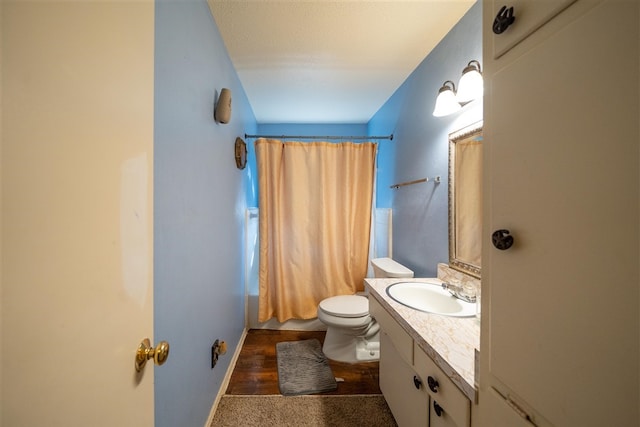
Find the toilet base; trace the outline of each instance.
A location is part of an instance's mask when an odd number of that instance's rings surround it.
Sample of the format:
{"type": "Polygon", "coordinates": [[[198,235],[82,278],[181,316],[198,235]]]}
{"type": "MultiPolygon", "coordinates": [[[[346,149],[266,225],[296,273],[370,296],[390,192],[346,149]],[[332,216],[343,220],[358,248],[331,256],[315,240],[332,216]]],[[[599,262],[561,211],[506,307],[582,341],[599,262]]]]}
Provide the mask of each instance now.
{"type": "Polygon", "coordinates": [[[356,359],[359,361],[378,361],[380,354],[380,347],[379,334],[377,334],[371,339],[358,339],[356,346],[356,359]]]}
{"type": "Polygon", "coordinates": [[[327,331],[322,349],[327,358],[335,361],[349,363],[356,363],[370,361],[379,361],[379,332],[369,339],[342,333],[339,328],[329,326],[327,331]]]}

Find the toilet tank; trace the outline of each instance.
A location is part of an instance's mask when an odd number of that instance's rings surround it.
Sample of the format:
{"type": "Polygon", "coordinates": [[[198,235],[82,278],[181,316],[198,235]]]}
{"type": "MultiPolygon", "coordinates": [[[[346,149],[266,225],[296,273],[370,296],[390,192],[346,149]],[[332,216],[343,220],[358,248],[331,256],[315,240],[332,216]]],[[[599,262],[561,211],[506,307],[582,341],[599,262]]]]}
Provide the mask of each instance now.
{"type": "Polygon", "coordinates": [[[410,278],[414,275],[413,271],[402,265],[390,258],[377,258],[371,260],[374,272],[374,277],[379,278],[410,278]]]}

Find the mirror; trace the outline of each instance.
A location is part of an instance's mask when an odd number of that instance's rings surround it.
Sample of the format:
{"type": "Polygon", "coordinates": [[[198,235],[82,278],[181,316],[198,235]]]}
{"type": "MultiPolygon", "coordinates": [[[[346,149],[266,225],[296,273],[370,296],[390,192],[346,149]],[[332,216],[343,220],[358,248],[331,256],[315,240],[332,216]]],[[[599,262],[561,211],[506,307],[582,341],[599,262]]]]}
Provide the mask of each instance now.
{"type": "Polygon", "coordinates": [[[454,269],[477,278],[481,277],[482,215],[482,121],[449,134],[449,266],[454,269]]]}

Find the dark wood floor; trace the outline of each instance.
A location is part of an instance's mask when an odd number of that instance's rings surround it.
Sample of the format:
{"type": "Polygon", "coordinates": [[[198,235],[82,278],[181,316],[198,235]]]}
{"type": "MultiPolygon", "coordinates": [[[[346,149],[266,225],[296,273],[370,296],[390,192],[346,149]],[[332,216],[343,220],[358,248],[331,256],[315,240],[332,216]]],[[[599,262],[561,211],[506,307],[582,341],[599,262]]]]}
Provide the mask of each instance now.
{"type": "MultiPolygon", "coordinates": [[[[322,343],[326,332],[320,331],[287,331],[265,330],[250,330],[246,337],[231,377],[226,394],[239,395],[258,395],[279,394],[275,346],[277,342],[302,340],[316,338],[322,343]]],[[[338,382],[338,387],[336,391],[323,393],[329,395],[370,394],[380,394],[378,378],[379,362],[368,362],[353,364],[329,361],[335,377],[344,379],[344,382],[338,382]]]]}

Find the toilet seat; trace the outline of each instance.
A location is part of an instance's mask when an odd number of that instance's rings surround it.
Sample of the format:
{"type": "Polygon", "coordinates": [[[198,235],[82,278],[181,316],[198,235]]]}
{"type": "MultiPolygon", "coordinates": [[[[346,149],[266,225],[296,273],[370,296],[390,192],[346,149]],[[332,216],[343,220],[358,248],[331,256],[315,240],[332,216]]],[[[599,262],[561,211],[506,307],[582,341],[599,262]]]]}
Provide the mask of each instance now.
{"type": "Polygon", "coordinates": [[[369,314],[369,303],[366,297],[358,295],[341,295],[328,298],[320,302],[319,307],[324,313],[331,316],[347,318],[356,318],[366,316],[369,314]]]}
{"type": "Polygon", "coordinates": [[[361,329],[366,329],[372,321],[371,315],[367,315],[359,317],[347,317],[335,316],[324,312],[323,310],[319,309],[317,315],[319,320],[326,325],[340,328],[351,329],[353,330],[355,335],[359,335],[361,333],[361,329]]]}

